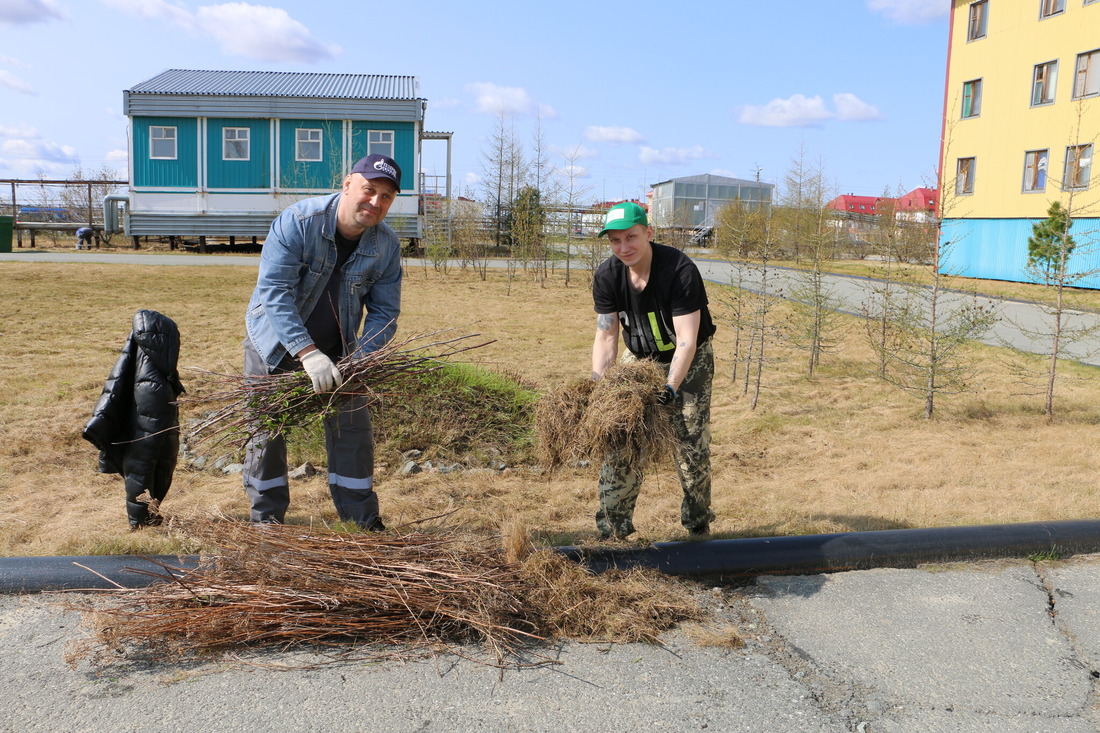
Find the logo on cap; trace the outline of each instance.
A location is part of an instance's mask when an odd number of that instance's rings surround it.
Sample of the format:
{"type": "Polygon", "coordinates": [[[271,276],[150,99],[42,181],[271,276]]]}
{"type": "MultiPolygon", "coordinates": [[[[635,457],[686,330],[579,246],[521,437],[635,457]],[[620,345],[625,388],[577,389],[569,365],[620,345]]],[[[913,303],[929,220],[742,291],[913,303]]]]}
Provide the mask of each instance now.
{"type": "Polygon", "coordinates": [[[384,160],[378,159],[380,160],[375,161],[373,165],[374,169],[379,171],[395,179],[396,179],[398,175],[395,169],[384,160]]]}

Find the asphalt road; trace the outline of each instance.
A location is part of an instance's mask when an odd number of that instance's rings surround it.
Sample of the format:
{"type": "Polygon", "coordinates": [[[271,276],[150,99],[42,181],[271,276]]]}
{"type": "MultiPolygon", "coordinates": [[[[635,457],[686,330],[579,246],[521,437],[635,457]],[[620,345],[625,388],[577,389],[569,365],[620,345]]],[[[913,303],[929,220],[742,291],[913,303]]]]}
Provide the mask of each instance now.
{"type": "MultiPolygon", "coordinates": [[[[979,340],[990,345],[1013,348],[1033,354],[1049,354],[1052,317],[1046,309],[1033,303],[978,297],[976,303],[993,310],[997,316],[996,324],[979,340]]],[[[258,266],[258,256],[252,255],[197,254],[193,253],[165,254],[88,251],[58,252],[38,252],[26,249],[0,254],[0,261],[81,262],[139,264],[163,266],[188,265],[219,265],[258,266]]],[[[1080,335],[1062,346],[1063,356],[1094,366],[1100,366],[1100,314],[1076,311],[1066,313],[1065,326],[1067,335],[1076,330],[1080,335]]],[[[876,281],[861,277],[830,275],[826,277],[826,290],[842,310],[855,314],[862,314],[864,304],[872,299],[876,281]]],[[[724,261],[695,257],[704,279],[725,284],[737,282],[750,289],[764,290],[755,268],[737,266],[724,261]]],[[[767,291],[773,293],[791,293],[797,291],[797,271],[781,268],[769,268],[767,291]]],[[[974,301],[961,293],[944,293],[941,307],[950,312],[974,301]]],[[[419,260],[406,260],[408,267],[420,267],[423,263],[419,260]]],[[[505,262],[490,263],[495,267],[504,267],[505,262]]]]}
{"type": "Polygon", "coordinates": [[[0,731],[88,731],[682,731],[919,733],[1085,733],[1100,730],[1100,556],[1089,555],[1050,565],[1008,561],[792,577],[764,577],[743,588],[700,588],[699,594],[711,614],[710,627],[739,630],[746,644],[736,649],[699,645],[683,629],[666,635],[660,645],[563,643],[538,650],[555,663],[539,667],[498,669],[450,654],[406,662],[338,661],[307,652],[254,652],[235,659],[149,664],[107,654],[112,663],[65,665],[64,650],[85,637],[78,613],[59,608],[60,601],[83,596],[52,594],[0,596],[0,731]]]}

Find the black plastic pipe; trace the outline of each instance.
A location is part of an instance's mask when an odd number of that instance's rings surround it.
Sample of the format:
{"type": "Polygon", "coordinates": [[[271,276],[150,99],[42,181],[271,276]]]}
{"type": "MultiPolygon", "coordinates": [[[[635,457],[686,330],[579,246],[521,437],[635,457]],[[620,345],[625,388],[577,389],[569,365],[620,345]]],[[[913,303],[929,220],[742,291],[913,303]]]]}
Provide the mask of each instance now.
{"type": "MultiPolygon", "coordinates": [[[[1100,520],[1073,520],[1065,521],[938,528],[887,530],[799,536],[658,543],[641,547],[598,545],[555,549],[598,573],[614,568],[649,567],[669,575],[731,582],[761,575],[817,574],[881,567],[913,567],[921,563],[962,561],[1000,557],[1025,557],[1037,554],[1056,556],[1100,552],[1100,520]]],[[[137,556],[72,556],[64,557],[0,557],[0,593],[30,593],[51,590],[102,589],[120,586],[131,588],[147,586],[167,573],[163,566],[188,569],[198,566],[198,556],[155,556],[148,559],[137,556]]]]}
{"type": "Polygon", "coordinates": [[[558,548],[567,556],[599,573],[612,568],[650,567],[670,575],[728,581],[764,575],[815,574],[884,567],[913,567],[921,563],[960,561],[1000,557],[1022,557],[1048,553],[1055,556],[1100,552],[1100,520],[1072,520],[1034,523],[872,531],[800,536],[659,543],[645,547],[625,547],[603,546],[558,548]]]}
{"type": "Polygon", "coordinates": [[[145,587],[160,579],[150,574],[168,575],[170,571],[162,567],[192,569],[198,566],[198,556],[101,556],[45,556],[0,558],[0,593],[30,593],[59,590],[130,588],[145,587]]]}

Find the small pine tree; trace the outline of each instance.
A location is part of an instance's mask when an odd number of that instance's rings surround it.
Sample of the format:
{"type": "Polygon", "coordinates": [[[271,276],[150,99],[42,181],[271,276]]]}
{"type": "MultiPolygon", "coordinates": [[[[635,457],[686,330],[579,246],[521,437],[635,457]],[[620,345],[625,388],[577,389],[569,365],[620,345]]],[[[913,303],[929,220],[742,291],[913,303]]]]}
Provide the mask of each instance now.
{"type": "Polygon", "coordinates": [[[1054,201],[1048,210],[1048,218],[1033,224],[1033,233],[1028,242],[1028,265],[1041,273],[1046,284],[1050,284],[1064,270],[1066,261],[1072,253],[1076,243],[1069,234],[1071,223],[1069,212],[1062,208],[1060,202],[1054,201]]]}

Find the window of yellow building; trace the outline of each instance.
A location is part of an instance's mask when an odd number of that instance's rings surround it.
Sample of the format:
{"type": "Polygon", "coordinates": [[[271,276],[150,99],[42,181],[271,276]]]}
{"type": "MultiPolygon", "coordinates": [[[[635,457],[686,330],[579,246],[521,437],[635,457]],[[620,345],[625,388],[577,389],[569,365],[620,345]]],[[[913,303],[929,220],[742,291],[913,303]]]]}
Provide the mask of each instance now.
{"type": "Polygon", "coordinates": [[[1031,106],[1038,106],[1054,103],[1058,61],[1057,60],[1038,64],[1034,68],[1031,101],[1031,106]]]}
{"type": "Polygon", "coordinates": [[[1049,150],[1044,149],[1025,152],[1023,192],[1041,192],[1045,190],[1049,150]]]}
{"type": "Polygon", "coordinates": [[[963,89],[962,118],[976,117],[980,115],[982,86],[982,79],[964,82],[963,89]]]}
{"type": "Polygon", "coordinates": [[[1092,51],[1078,55],[1074,89],[1074,98],[1083,98],[1100,94],[1100,48],[1092,51]]]}
{"type": "Polygon", "coordinates": [[[968,42],[986,37],[987,26],[988,0],[980,0],[970,5],[970,9],[968,31],[968,42]]]}
{"type": "Polygon", "coordinates": [[[1087,189],[1090,182],[1093,144],[1067,146],[1063,184],[1063,189],[1087,189]]]}
{"type": "Polygon", "coordinates": [[[957,161],[956,186],[956,195],[968,195],[973,193],[974,189],[974,179],[976,158],[971,157],[966,158],[959,158],[957,161]]]}

